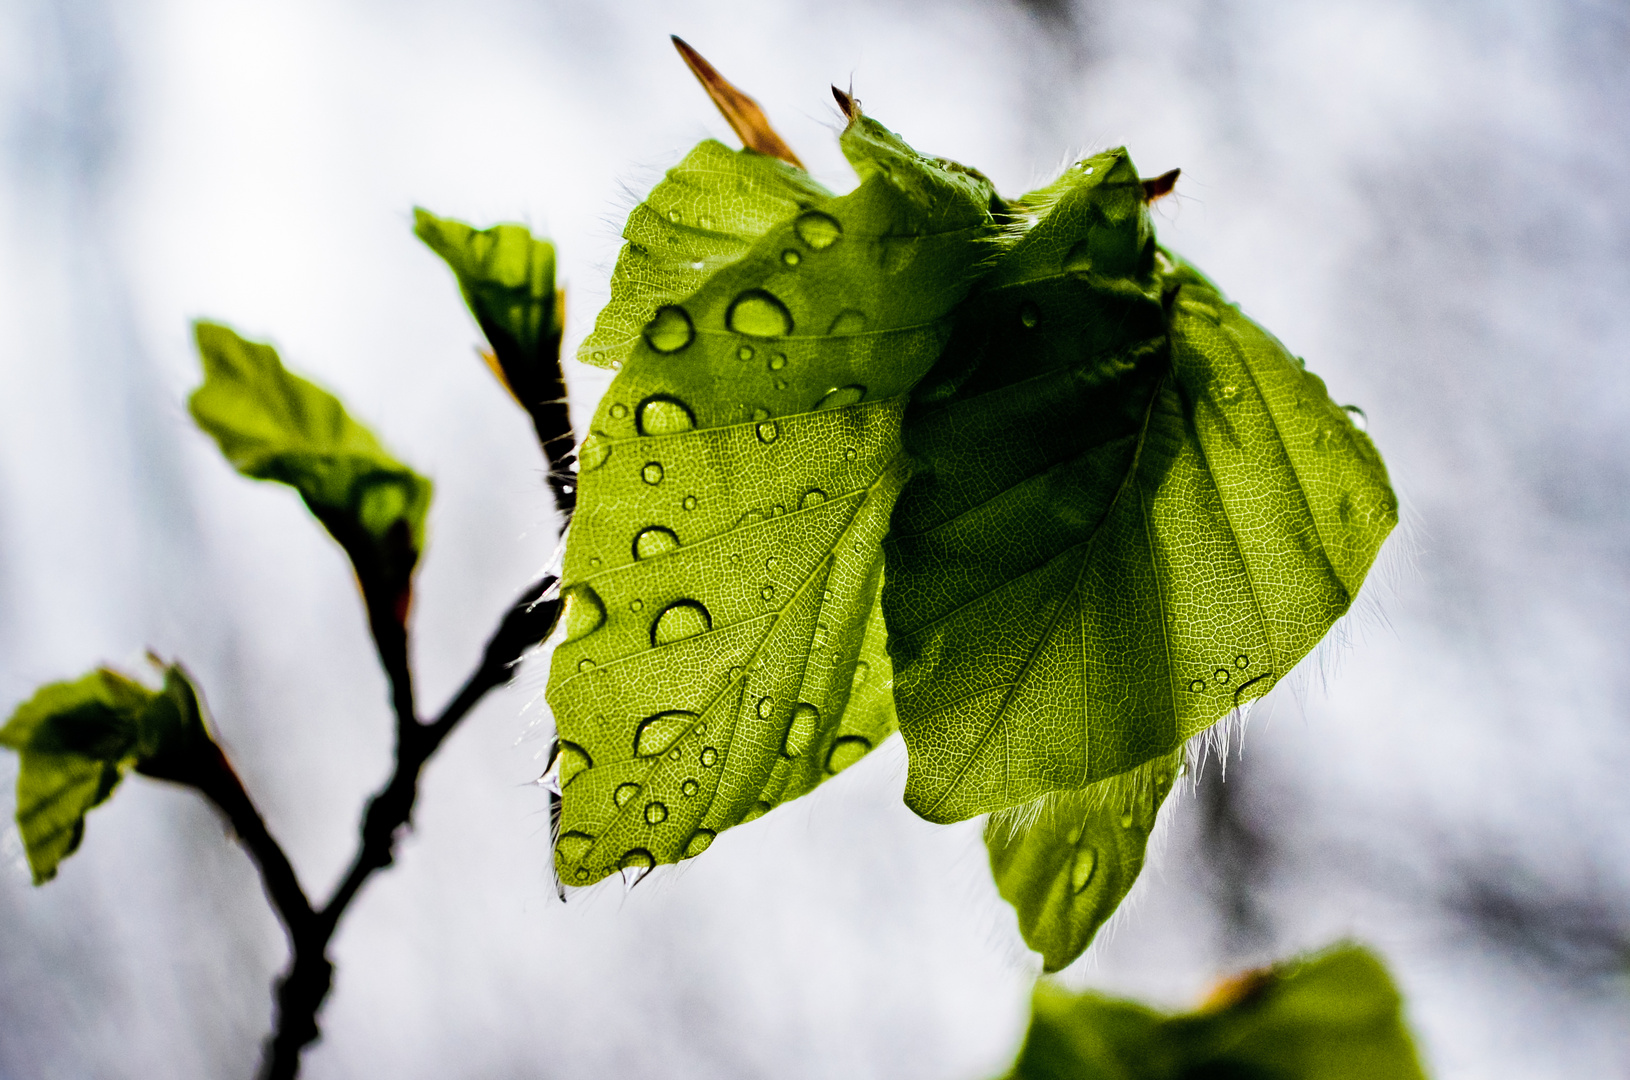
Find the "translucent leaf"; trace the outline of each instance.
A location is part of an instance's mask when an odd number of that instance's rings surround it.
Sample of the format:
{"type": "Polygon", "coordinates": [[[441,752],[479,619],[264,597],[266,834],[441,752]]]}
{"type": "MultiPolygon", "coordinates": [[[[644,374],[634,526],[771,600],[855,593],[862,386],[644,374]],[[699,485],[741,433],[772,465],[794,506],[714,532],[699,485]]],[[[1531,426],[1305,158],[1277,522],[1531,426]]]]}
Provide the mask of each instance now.
{"type": "Polygon", "coordinates": [[[425,519],[432,495],[432,483],[392,457],[369,430],[348,416],[337,398],[285,369],[271,346],[245,341],[226,327],[202,321],[195,328],[206,380],[189,401],[194,420],[215,439],[228,461],[244,476],[291,485],[348,554],[361,584],[378,637],[381,620],[400,626],[406,619],[413,570],[423,546],[425,519]]]}
{"type": "Polygon", "coordinates": [[[906,802],[929,821],[951,821],[1032,801],[1049,791],[1079,789],[1167,753],[1238,706],[1267,692],[1345,612],[1396,517],[1396,505],[1377,451],[1302,364],[1194,271],[1157,249],[1138,177],[1123,149],[1089,158],[1025,202],[1034,219],[965,304],[943,361],[916,391],[902,437],[919,467],[898,502],[886,547],[888,575],[884,597],[901,727],[910,756],[906,802]]]}
{"type": "Polygon", "coordinates": [[[1178,1080],[1183,1077],[1260,1078],[1267,1080],[1424,1080],[1424,1073],[1403,1018],[1400,996],[1381,962],[1367,950],[1351,945],[1244,975],[1229,982],[1195,1013],[1171,1015],[1095,993],[1072,994],[1049,982],[1038,983],[1034,994],[1032,1024],[1008,1080],[1178,1080]]]}
{"type": "Polygon", "coordinates": [[[986,836],[994,879],[1003,898],[1015,907],[1022,936],[1030,947],[1042,955],[1046,972],[1060,971],[1080,956],[1132,887],[1142,869],[1147,843],[1161,805],[1170,791],[1183,756],[1182,748],[1131,771],[1076,791],[1061,792],[1042,798],[1037,806],[1009,813],[1032,818],[999,816],[987,823],[986,836]]]}
{"type": "Polygon", "coordinates": [[[209,741],[195,692],[180,667],[165,668],[163,688],[155,691],[113,670],[101,668],[77,680],[46,685],[16,709],[0,733],[0,743],[20,753],[16,818],[36,885],[54,878],[61,861],[77,849],[83,836],[85,813],[107,799],[130,767],[161,775],[165,764],[201,741],[209,741]]]}
{"type": "MultiPolygon", "coordinates": [[[[722,188],[723,195],[700,193],[685,207],[711,206],[716,228],[760,237],[688,295],[645,292],[648,321],[597,411],[581,453],[580,499],[564,557],[564,639],[554,654],[548,693],[559,733],[562,800],[557,866],[565,883],[585,884],[622,869],[635,881],[652,865],[698,854],[718,832],[796,796],[857,760],[894,727],[885,636],[876,600],[882,568],[879,544],[905,473],[897,434],[908,390],[932,365],[950,331],[950,314],[991,249],[990,189],[977,177],[921,158],[875,122],[857,117],[841,140],[863,183],[850,195],[783,202],[780,221],[764,223],[762,203],[728,218],[738,181],[729,169],[696,181],[722,188]]],[[[627,276],[616,281],[609,311],[632,312],[627,276]]],[[[635,218],[666,220],[661,186],[635,218]]]]}

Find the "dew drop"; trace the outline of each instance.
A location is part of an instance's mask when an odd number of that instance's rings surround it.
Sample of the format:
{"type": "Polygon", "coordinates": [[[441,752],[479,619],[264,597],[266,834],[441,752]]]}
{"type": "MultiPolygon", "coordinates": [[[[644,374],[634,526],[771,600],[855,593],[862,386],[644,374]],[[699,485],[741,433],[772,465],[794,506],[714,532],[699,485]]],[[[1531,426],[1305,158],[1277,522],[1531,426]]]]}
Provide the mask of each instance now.
{"type": "Polygon", "coordinates": [[[665,305],[657,310],[654,316],[644,329],[643,336],[650,347],[659,353],[670,354],[683,350],[694,340],[695,332],[691,318],[683,308],[676,305],[665,305]]]}
{"type": "Polygon", "coordinates": [[[712,747],[704,747],[699,758],[701,765],[706,768],[710,768],[716,763],[718,755],[716,749],[712,747]]]}
{"type": "Polygon", "coordinates": [[[652,558],[675,550],[680,546],[680,542],[674,532],[662,526],[651,526],[640,531],[636,536],[633,543],[633,557],[637,560],[652,558]]]}
{"type": "Polygon", "coordinates": [[[668,605],[657,617],[652,626],[651,639],[653,646],[661,646],[702,634],[711,630],[711,615],[705,606],[695,600],[681,600],[668,605]]]}
{"type": "Polygon", "coordinates": [[[1039,307],[1033,302],[1026,301],[1019,309],[1019,320],[1025,328],[1033,328],[1039,323],[1041,315],[1039,307]]]}
{"type": "Polygon", "coordinates": [[[593,588],[585,584],[571,586],[564,590],[565,609],[562,615],[565,632],[564,643],[568,644],[579,640],[596,630],[604,623],[606,616],[604,605],[593,588]]]}
{"type": "Polygon", "coordinates": [[[775,353],[768,360],[768,370],[777,371],[781,370],[786,366],[787,360],[786,356],[781,353],[775,353]]]}
{"type": "Polygon", "coordinates": [[[1227,668],[1218,667],[1213,673],[1213,677],[1217,682],[1225,684],[1229,681],[1231,674],[1227,668]]]}
{"type": "Polygon", "coordinates": [[[631,782],[621,784],[615,789],[613,797],[616,805],[621,808],[632,799],[638,796],[642,790],[641,785],[631,782]]]}
{"type": "Polygon", "coordinates": [[[592,767],[592,760],[589,755],[582,747],[568,741],[560,741],[548,770],[542,779],[543,786],[555,794],[561,794],[576,776],[592,767]]]}
{"type": "Polygon", "coordinates": [[[681,748],[675,747],[667,755],[670,760],[676,761],[680,760],[682,756],[681,748]]]}
{"type": "Polygon", "coordinates": [[[1205,690],[1206,684],[1203,679],[1194,679],[1189,682],[1188,686],[1189,692],[1200,692],[1205,690]]]}
{"type": "Polygon", "coordinates": [[[696,831],[688,840],[684,850],[683,858],[693,858],[705,851],[713,841],[716,834],[713,830],[703,828],[696,831]]]}
{"type": "Polygon", "coordinates": [[[772,556],[765,559],[765,569],[768,571],[773,571],[779,566],[779,560],[772,556]]]}
{"type": "Polygon", "coordinates": [[[840,239],[843,231],[840,223],[830,215],[817,211],[810,211],[801,215],[795,222],[795,230],[799,238],[812,249],[819,251],[830,247],[840,239]]]}
{"type": "Polygon", "coordinates": [[[816,411],[848,407],[861,401],[866,393],[866,387],[856,384],[830,389],[815,405],[816,411]]]}
{"type": "Polygon", "coordinates": [[[800,253],[792,249],[788,249],[783,251],[781,258],[784,264],[788,266],[797,266],[801,261],[801,257],[800,253]]]}
{"type": "Polygon", "coordinates": [[[1088,847],[1076,850],[1072,863],[1071,872],[1072,891],[1079,893],[1089,886],[1093,879],[1097,866],[1098,858],[1096,848],[1088,847]]]}
{"type": "Polygon", "coordinates": [[[660,463],[652,461],[645,464],[641,471],[641,478],[645,483],[653,486],[661,483],[664,477],[664,468],[660,463]]]}
{"type": "Polygon", "coordinates": [[[786,757],[795,758],[802,756],[809,748],[813,740],[820,717],[820,711],[815,705],[801,702],[795,706],[790,723],[785,733],[782,751],[786,757]]]}
{"type": "Polygon", "coordinates": [[[743,674],[744,668],[738,665],[728,669],[727,677],[732,683],[743,674]]]}
{"type": "Polygon", "coordinates": [[[610,441],[603,435],[596,432],[589,435],[579,447],[577,458],[580,473],[590,472],[603,466],[611,452],[610,441]]]}
{"type": "Polygon", "coordinates": [[[595,350],[592,357],[594,362],[599,363],[604,361],[605,357],[604,351],[599,350],[595,350]]]}
{"type": "Polygon", "coordinates": [[[703,229],[710,229],[712,226],[712,218],[708,215],[704,214],[699,216],[698,221],[698,226],[703,229]]]}
{"type": "Polygon", "coordinates": [[[756,428],[757,437],[762,443],[769,444],[774,443],[779,436],[779,425],[774,421],[765,421],[758,424],[756,428]]]}
{"type": "Polygon", "coordinates": [[[829,774],[837,774],[858,762],[871,748],[871,742],[863,737],[851,735],[841,737],[834,741],[827,755],[826,770],[829,774]]]}
{"type": "Polygon", "coordinates": [[[615,419],[622,419],[627,417],[629,412],[627,406],[621,403],[616,403],[611,406],[609,410],[609,415],[615,419]]]}
{"type": "Polygon", "coordinates": [[[596,666],[595,661],[590,658],[582,658],[577,665],[577,671],[581,673],[589,671],[596,666]]]}
{"type": "Polygon", "coordinates": [[[772,584],[766,584],[760,591],[761,598],[767,602],[773,600],[776,594],[776,587],[772,584]]]}
{"type": "Polygon", "coordinates": [[[853,448],[846,448],[844,452],[845,461],[854,461],[857,456],[857,451],[853,448]]]}
{"type": "Polygon", "coordinates": [[[773,713],[774,709],[774,701],[772,697],[767,696],[760,698],[756,708],[757,715],[761,719],[769,719],[773,713]]]}
{"type": "Polygon", "coordinates": [[[742,361],[749,361],[754,357],[755,351],[752,346],[744,344],[737,349],[737,358],[742,361]]]}
{"type": "Polygon", "coordinates": [[[810,489],[802,495],[799,505],[800,509],[804,509],[824,503],[828,497],[826,493],[819,489],[810,489]]]}
{"type": "Polygon", "coordinates": [[[678,741],[699,717],[696,713],[682,710],[668,710],[649,717],[641,722],[636,731],[634,749],[636,755],[642,757],[656,757],[664,753],[678,741]]]}
{"type": "Polygon", "coordinates": [[[699,785],[697,781],[693,779],[686,779],[681,786],[681,792],[687,798],[695,796],[699,790],[699,785]]]}
{"type": "Polygon", "coordinates": [[[655,864],[655,860],[651,853],[643,849],[632,849],[620,859],[619,867],[625,887],[630,890],[644,879],[651,871],[655,864]]]}
{"type": "Polygon", "coordinates": [[[840,311],[829,326],[827,333],[831,335],[851,335],[863,332],[867,323],[867,317],[865,313],[856,309],[851,308],[840,311]]]}
{"type": "Polygon", "coordinates": [[[776,378],[773,383],[775,390],[782,391],[788,388],[788,384],[787,380],[780,378],[776,378]]]}
{"type": "Polygon", "coordinates": [[[575,872],[575,876],[577,880],[582,881],[587,879],[589,875],[587,868],[579,867],[575,872]]]}
{"type": "Polygon", "coordinates": [[[650,825],[658,825],[667,820],[668,812],[666,805],[660,802],[654,801],[647,804],[644,813],[645,820],[650,825]]]}
{"type": "Polygon", "coordinates": [[[676,224],[682,222],[682,213],[677,209],[670,209],[667,213],[667,217],[669,221],[676,224]]]}
{"type": "Polygon", "coordinates": [[[571,831],[561,835],[556,844],[556,851],[560,858],[567,862],[577,862],[593,847],[594,837],[579,831],[571,831]]]}
{"type": "Polygon", "coordinates": [[[734,332],[756,337],[779,337],[789,335],[793,329],[793,321],[790,313],[781,301],[764,289],[750,289],[740,294],[731,304],[726,315],[726,326],[734,332]]]}
{"type": "Polygon", "coordinates": [[[682,508],[687,511],[694,511],[698,505],[696,497],[687,495],[682,502],[682,508]]]}
{"type": "Polygon", "coordinates": [[[676,434],[692,430],[695,426],[695,418],[688,406],[677,399],[667,395],[654,395],[645,399],[639,406],[636,421],[638,433],[644,436],[659,436],[676,434]]]}
{"type": "Polygon", "coordinates": [[[1341,408],[1347,413],[1350,420],[1359,431],[1368,431],[1367,415],[1363,409],[1355,405],[1345,405],[1341,408]]]}
{"type": "Polygon", "coordinates": [[[1249,666],[1249,655],[1241,654],[1235,657],[1235,666],[1242,669],[1249,666]]]}

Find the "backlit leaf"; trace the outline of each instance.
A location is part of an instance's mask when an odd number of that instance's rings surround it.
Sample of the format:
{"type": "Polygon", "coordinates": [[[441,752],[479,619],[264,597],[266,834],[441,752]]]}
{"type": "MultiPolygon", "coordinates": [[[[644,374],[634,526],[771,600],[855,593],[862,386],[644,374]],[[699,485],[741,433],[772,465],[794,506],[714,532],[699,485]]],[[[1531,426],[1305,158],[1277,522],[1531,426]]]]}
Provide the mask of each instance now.
{"type": "Polygon", "coordinates": [[[215,439],[228,461],[244,476],[291,485],[348,554],[364,592],[376,637],[397,635],[407,616],[413,570],[423,548],[425,520],[432,494],[432,483],[392,457],[369,430],[348,416],[336,397],[285,370],[273,348],[244,340],[225,326],[200,321],[195,328],[206,380],[188,402],[195,422],[215,439]]]}
{"type": "Polygon", "coordinates": [[[1034,800],[1049,791],[1079,789],[1163,755],[1237,707],[1265,693],[1304,656],[1348,607],[1397,515],[1384,467],[1369,440],[1329,398],[1322,382],[1195,271],[1156,247],[1142,184],[1123,149],[1087,159],[1020,204],[1035,218],[964,305],[944,359],[916,391],[902,437],[918,467],[897,504],[888,541],[885,606],[901,728],[910,756],[906,802],[929,821],[952,821],[1034,800]]]}
{"type": "Polygon", "coordinates": [[[1049,982],[1039,982],[1034,992],[1032,1024],[1008,1080],[1181,1080],[1204,1077],[1274,1080],[1424,1080],[1424,1073],[1402,1016],[1401,999],[1382,963],[1364,948],[1342,945],[1315,956],[1248,973],[1224,984],[1213,998],[1192,1014],[1166,1015],[1138,1004],[1093,993],[1073,994],[1049,982]]]}
{"type": "Polygon", "coordinates": [[[702,144],[675,173],[699,172],[698,160],[722,162],[687,195],[673,174],[631,218],[630,239],[601,328],[633,328],[619,373],[597,410],[581,452],[580,499],[564,558],[564,639],[554,654],[548,693],[560,740],[554,775],[563,792],[556,865],[565,883],[586,884],[621,869],[630,875],[701,852],[718,832],[808,790],[859,758],[894,727],[885,636],[876,600],[882,568],[879,544],[905,473],[898,434],[909,388],[932,366],[950,331],[950,314],[993,247],[989,184],[966,170],[921,158],[876,122],[857,116],[841,139],[862,184],[842,198],[826,195],[779,161],[702,144]],[[621,269],[653,265],[635,250],[636,223],[670,222],[669,209],[701,231],[670,231],[674,241],[711,243],[712,274],[645,279],[621,269]]]}
{"type": "Polygon", "coordinates": [[[1042,798],[1035,807],[992,817],[985,834],[994,879],[1003,898],[1015,907],[1022,936],[1028,945],[1042,955],[1046,972],[1059,971],[1078,958],[1133,886],[1143,866],[1148,839],[1183,758],[1182,748],[1128,772],[1077,791],[1064,791],[1042,798]]]}

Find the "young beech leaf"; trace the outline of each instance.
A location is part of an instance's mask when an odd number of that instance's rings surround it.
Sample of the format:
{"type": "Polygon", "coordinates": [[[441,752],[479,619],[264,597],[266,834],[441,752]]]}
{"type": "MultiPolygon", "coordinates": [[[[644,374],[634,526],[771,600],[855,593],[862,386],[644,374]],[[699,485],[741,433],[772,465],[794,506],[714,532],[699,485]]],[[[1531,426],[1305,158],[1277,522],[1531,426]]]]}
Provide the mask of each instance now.
{"type": "MultiPolygon", "coordinates": [[[[464,299],[493,350],[486,356],[506,389],[529,414],[547,452],[549,441],[570,428],[565,418],[565,388],[561,381],[558,359],[563,322],[564,293],[555,290],[556,256],[552,243],[534,238],[523,225],[501,224],[483,230],[415,208],[415,234],[452,268],[464,299]]],[[[571,449],[564,445],[550,455],[552,461],[571,449]]]]}
{"type": "Polygon", "coordinates": [[[224,456],[241,475],[291,485],[350,557],[363,591],[376,636],[398,631],[405,621],[411,594],[411,576],[423,546],[425,517],[432,497],[432,483],[392,457],[369,430],[348,416],[337,398],[285,369],[271,346],[245,341],[226,327],[202,321],[195,328],[206,379],[188,402],[196,423],[216,440],[224,456]]]}
{"type": "Polygon", "coordinates": [[[1185,751],[1181,748],[1130,771],[1076,791],[1059,792],[1039,800],[1037,806],[991,817],[984,833],[999,894],[1017,910],[1020,932],[1029,946],[1043,955],[1045,972],[1059,971],[1079,957],[1134,884],[1143,866],[1146,846],[1160,808],[1172,786],[1185,751]]]}
{"type": "Polygon", "coordinates": [[[165,668],[163,688],[155,691],[111,669],[101,668],[76,680],[45,685],[17,709],[0,732],[0,743],[20,753],[16,818],[36,886],[53,878],[61,861],[76,850],[83,836],[85,813],[107,799],[130,767],[161,774],[164,763],[190,749],[199,740],[209,740],[196,693],[179,665],[165,668]]]}
{"type": "MultiPolygon", "coordinates": [[[[746,197],[733,168],[702,176],[681,217],[708,206],[724,236],[759,236],[687,295],[673,295],[624,275],[615,280],[610,310],[634,311],[629,291],[657,302],[595,414],[581,451],[580,498],[563,557],[564,637],[555,654],[547,693],[561,739],[552,777],[563,793],[556,867],[567,884],[586,884],[621,869],[631,875],[701,852],[718,832],[800,794],[859,758],[894,727],[885,636],[876,600],[882,566],[879,544],[905,473],[898,435],[908,391],[937,358],[950,331],[951,313],[993,247],[989,184],[965,171],[920,157],[879,124],[857,116],[840,141],[862,181],[853,193],[835,198],[805,186],[779,204],[780,221],[765,222],[766,203],[746,197]]],[[[669,180],[634,217],[667,221],[669,180]]],[[[736,155],[763,175],[789,176],[781,162],[736,155]]]]}
{"type": "Polygon", "coordinates": [[[964,304],[945,358],[915,392],[902,439],[919,466],[894,509],[884,599],[901,728],[910,757],[906,801],[924,818],[942,823],[1032,801],[1048,791],[1079,789],[1169,752],[1231,710],[1267,692],[1346,611],[1397,514],[1377,451],[1312,374],[1197,273],[1156,247],[1140,181],[1123,149],[1080,162],[1052,186],[1021,201],[1036,217],[964,304]]]}
{"type": "Polygon", "coordinates": [[[1036,984],[1031,1027],[1007,1080],[1182,1080],[1189,1077],[1260,1078],[1267,1080],[1424,1080],[1425,1076],[1403,1017],[1400,996],[1380,960],[1363,948],[1347,945],[1232,979],[1194,1013],[1171,1015],[1095,993],[1073,994],[1047,981],[1036,984]]]}

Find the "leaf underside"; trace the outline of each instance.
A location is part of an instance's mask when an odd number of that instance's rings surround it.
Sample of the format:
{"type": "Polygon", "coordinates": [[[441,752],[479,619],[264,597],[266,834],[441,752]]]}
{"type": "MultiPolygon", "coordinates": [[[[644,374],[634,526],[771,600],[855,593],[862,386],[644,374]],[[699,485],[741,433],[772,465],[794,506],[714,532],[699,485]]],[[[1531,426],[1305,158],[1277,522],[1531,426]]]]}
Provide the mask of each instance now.
{"type": "Polygon", "coordinates": [[[945,357],[916,393],[902,436],[918,467],[897,504],[888,540],[884,604],[901,726],[910,757],[906,802],[929,821],[952,821],[1029,802],[1050,791],[1078,789],[1167,753],[1235,708],[1267,692],[1345,612],[1397,515],[1381,459],[1318,379],[1190,268],[1156,247],[1137,176],[1123,150],[1089,158],[1037,197],[1039,217],[964,305],[945,357]]]}
{"type": "Polygon", "coordinates": [[[863,182],[848,196],[831,197],[779,162],[702,144],[634,215],[611,302],[586,350],[613,354],[622,368],[596,412],[580,454],[580,500],[563,559],[564,638],[554,654],[548,692],[560,742],[554,773],[563,793],[555,865],[565,884],[588,884],[620,869],[634,874],[703,851],[717,833],[800,794],[857,760],[894,728],[889,668],[878,601],[881,540],[906,471],[898,436],[907,393],[941,353],[953,311],[991,249],[990,190],[982,181],[919,157],[886,130],[861,117],[842,140],[863,182]],[[697,229],[676,228],[663,201],[685,184],[704,157],[746,210],[733,218],[730,200],[700,204],[719,217],[704,228],[696,199],[671,209],[697,229]],[[735,261],[695,282],[673,267],[711,258],[735,261]],[[661,232],[640,252],[633,237],[640,222],[661,232]],[[754,184],[767,175],[779,185],[773,200],[754,184]]]}

